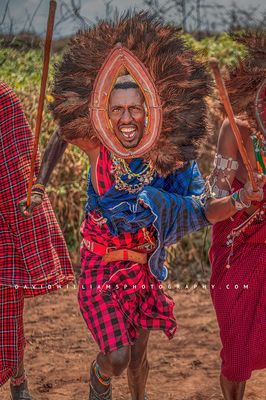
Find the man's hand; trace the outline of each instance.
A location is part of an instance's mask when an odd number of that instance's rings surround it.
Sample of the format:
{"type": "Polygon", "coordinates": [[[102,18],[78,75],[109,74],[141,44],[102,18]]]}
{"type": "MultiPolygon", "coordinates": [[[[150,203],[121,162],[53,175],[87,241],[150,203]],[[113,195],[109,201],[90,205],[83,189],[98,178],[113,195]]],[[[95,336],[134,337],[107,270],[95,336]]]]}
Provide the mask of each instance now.
{"type": "Polygon", "coordinates": [[[242,191],[242,200],[246,203],[254,201],[262,201],[264,196],[263,188],[266,183],[266,175],[260,174],[254,174],[254,177],[258,187],[258,191],[253,191],[253,189],[250,181],[247,182],[244,187],[242,191]]]}
{"type": "Polygon", "coordinates": [[[35,193],[31,195],[31,202],[29,207],[27,207],[27,198],[24,199],[18,203],[18,208],[20,212],[24,218],[28,218],[32,216],[33,212],[33,210],[37,208],[42,204],[43,198],[44,198],[42,194],[35,194],[35,193]]]}

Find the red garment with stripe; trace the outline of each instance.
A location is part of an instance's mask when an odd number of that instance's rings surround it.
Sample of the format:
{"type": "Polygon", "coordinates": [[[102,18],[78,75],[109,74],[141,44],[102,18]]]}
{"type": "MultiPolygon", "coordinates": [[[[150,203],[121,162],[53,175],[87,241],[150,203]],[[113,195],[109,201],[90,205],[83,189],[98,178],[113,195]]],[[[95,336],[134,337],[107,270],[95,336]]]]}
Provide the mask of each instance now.
{"type": "MultiPolygon", "coordinates": [[[[134,343],[139,334],[138,329],[163,330],[170,339],[176,331],[176,324],[173,314],[174,301],[166,295],[165,296],[158,280],[152,276],[147,265],[142,265],[127,261],[119,261],[108,263],[103,262],[101,257],[89,251],[86,247],[81,246],[81,255],[82,272],[80,277],[79,300],[80,308],[86,323],[99,347],[105,354],[134,343]]],[[[117,236],[112,236],[106,223],[102,219],[100,213],[93,212],[85,219],[81,231],[84,238],[104,245],[109,247],[130,249],[145,243],[146,239],[142,229],[134,234],[128,232],[117,236]]],[[[100,196],[107,191],[113,183],[110,173],[111,161],[109,152],[101,145],[97,168],[98,189],[100,196]]]]}
{"type": "MultiPolygon", "coordinates": [[[[210,250],[210,259],[212,266],[211,284],[210,289],[220,329],[220,334],[223,347],[221,353],[222,364],[221,371],[228,380],[235,381],[244,381],[250,378],[252,371],[266,367],[266,219],[264,214],[261,221],[255,221],[242,233],[234,240],[233,254],[230,258],[230,268],[226,268],[228,257],[231,249],[226,243],[228,234],[235,228],[245,221],[248,217],[245,211],[240,211],[231,219],[217,223],[213,227],[212,244],[210,250]]],[[[238,190],[242,186],[236,179],[233,184],[234,190],[238,190]]],[[[266,197],[266,187],[264,187],[264,204],[266,197]]]]}
{"type": "MultiPolygon", "coordinates": [[[[24,288],[24,295],[29,296],[41,294],[57,288],[57,285],[63,285],[73,279],[73,273],[67,248],[61,231],[47,196],[41,206],[34,211],[33,217],[25,220],[18,211],[17,205],[19,201],[25,198],[27,193],[27,185],[29,177],[33,140],[32,133],[24,115],[20,102],[12,90],[4,83],[0,81],[0,175],[1,179],[0,192],[0,285],[11,286],[17,285],[24,288]]],[[[34,171],[38,172],[38,162],[34,171]]]]}
{"type": "Polygon", "coordinates": [[[23,327],[23,314],[24,296],[22,288],[15,289],[10,287],[6,287],[0,286],[0,386],[7,382],[7,380],[17,373],[17,370],[20,362],[23,358],[25,344],[26,344],[23,327]]]}
{"type": "MultiPolygon", "coordinates": [[[[33,217],[25,220],[18,211],[17,205],[19,201],[26,197],[32,151],[33,137],[19,101],[13,91],[5,83],[0,82],[0,230],[0,386],[16,373],[24,352],[25,340],[23,330],[23,311],[24,297],[39,295],[54,290],[70,281],[74,278],[67,248],[62,234],[47,196],[43,203],[34,213],[33,217]]],[[[38,173],[38,162],[34,171],[38,173]]]]}

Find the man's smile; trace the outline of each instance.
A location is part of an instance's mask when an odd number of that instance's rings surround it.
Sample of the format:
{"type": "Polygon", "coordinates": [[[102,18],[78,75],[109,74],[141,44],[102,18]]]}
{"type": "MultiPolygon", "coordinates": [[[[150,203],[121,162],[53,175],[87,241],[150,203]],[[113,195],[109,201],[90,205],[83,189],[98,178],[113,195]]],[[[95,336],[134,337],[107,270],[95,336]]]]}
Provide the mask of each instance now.
{"type": "Polygon", "coordinates": [[[134,139],[137,133],[137,127],[135,126],[122,126],[118,128],[121,134],[126,140],[130,140],[134,139]]]}

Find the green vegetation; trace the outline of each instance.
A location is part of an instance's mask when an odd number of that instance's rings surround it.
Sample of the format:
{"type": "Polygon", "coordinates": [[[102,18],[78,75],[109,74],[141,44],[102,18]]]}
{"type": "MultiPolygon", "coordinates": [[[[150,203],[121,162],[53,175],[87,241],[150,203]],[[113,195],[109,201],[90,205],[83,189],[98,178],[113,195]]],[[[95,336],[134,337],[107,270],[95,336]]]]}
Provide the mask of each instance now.
{"type": "Polygon", "coordinates": [[[226,66],[224,67],[233,66],[238,63],[238,60],[247,54],[244,46],[236,42],[226,33],[222,33],[216,36],[206,37],[200,41],[196,40],[193,36],[189,34],[185,34],[184,37],[188,45],[192,47],[195,50],[199,52],[204,59],[207,59],[211,57],[216,57],[219,61],[221,66],[226,66]]]}

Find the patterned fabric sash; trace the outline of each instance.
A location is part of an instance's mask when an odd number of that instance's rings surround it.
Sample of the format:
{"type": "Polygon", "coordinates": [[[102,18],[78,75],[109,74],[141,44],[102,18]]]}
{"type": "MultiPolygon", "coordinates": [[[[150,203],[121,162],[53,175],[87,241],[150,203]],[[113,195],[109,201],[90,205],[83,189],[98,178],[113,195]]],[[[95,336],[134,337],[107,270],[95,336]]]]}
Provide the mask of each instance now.
{"type": "MultiPolygon", "coordinates": [[[[257,164],[258,172],[261,173],[266,174],[266,148],[263,149],[263,143],[254,135],[253,134],[252,139],[254,148],[257,164]]],[[[266,139],[262,139],[265,141],[266,139]]]]}

